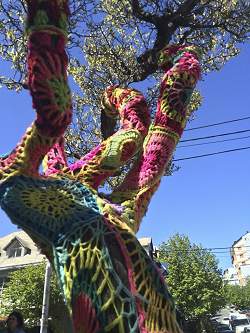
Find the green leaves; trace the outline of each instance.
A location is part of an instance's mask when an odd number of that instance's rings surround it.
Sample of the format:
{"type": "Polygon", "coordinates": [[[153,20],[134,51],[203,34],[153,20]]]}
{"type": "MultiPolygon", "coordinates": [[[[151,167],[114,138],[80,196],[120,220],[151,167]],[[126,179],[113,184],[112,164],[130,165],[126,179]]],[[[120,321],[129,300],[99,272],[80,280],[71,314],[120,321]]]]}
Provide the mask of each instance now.
{"type": "MultiPolygon", "coordinates": [[[[40,325],[40,321],[42,309],[43,294],[45,271],[45,263],[42,264],[29,266],[25,268],[14,271],[8,276],[9,280],[5,286],[1,299],[0,315],[7,315],[14,309],[18,309],[23,315],[27,326],[33,326],[40,325]]],[[[51,321],[56,333],[68,332],[68,323],[70,322],[68,312],[63,300],[62,293],[58,286],[55,274],[53,274],[51,281],[49,318],[50,316],[51,321]]]]}
{"type": "Polygon", "coordinates": [[[166,262],[168,269],[167,283],[170,291],[175,299],[177,306],[186,319],[198,319],[215,313],[218,309],[224,305],[224,299],[222,279],[215,256],[208,251],[203,249],[200,245],[191,244],[191,243],[187,236],[183,236],[176,234],[165,243],[161,244],[159,250],[161,262],[166,262]]]}
{"type": "Polygon", "coordinates": [[[225,288],[225,296],[228,304],[232,304],[236,306],[241,309],[248,308],[250,307],[250,279],[245,286],[233,285],[226,285],[225,288]]]}

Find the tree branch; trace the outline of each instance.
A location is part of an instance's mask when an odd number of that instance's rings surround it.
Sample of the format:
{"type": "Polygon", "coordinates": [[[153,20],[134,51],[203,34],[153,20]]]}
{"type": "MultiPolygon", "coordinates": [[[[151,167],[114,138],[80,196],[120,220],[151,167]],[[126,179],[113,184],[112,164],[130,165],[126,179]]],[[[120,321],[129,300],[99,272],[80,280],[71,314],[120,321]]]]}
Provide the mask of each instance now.
{"type": "Polygon", "coordinates": [[[132,13],[136,18],[145,22],[147,22],[155,25],[157,23],[158,17],[157,15],[154,15],[150,13],[144,11],[140,5],[139,0],[131,0],[131,3],[132,13]]]}
{"type": "Polygon", "coordinates": [[[200,4],[200,0],[187,0],[173,13],[168,13],[167,7],[161,16],[155,15],[144,11],[140,5],[139,0],[131,0],[132,12],[135,17],[136,18],[142,21],[153,24],[156,30],[156,38],[153,47],[149,50],[147,50],[141,55],[137,59],[140,67],[137,76],[133,78],[135,82],[141,81],[150,75],[154,73],[158,69],[157,60],[157,56],[158,52],[168,44],[171,40],[173,35],[180,24],[179,25],[180,21],[188,23],[190,21],[190,17],[186,18],[199,2],[200,4]]]}
{"type": "Polygon", "coordinates": [[[194,9],[196,5],[200,4],[200,0],[186,0],[183,4],[179,6],[178,10],[175,12],[173,17],[171,18],[174,19],[176,17],[183,16],[188,14],[194,9]]]}

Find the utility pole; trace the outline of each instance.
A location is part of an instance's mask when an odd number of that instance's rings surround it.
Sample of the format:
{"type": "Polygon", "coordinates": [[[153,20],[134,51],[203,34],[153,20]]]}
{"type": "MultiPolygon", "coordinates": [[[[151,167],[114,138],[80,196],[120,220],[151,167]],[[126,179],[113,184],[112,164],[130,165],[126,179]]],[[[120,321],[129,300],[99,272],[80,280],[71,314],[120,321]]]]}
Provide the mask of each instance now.
{"type": "Polygon", "coordinates": [[[50,292],[50,283],[52,270],[50,262],[47,260],[45,275],[44,290],[43,296],[42,315],[40,322],[40,333],[47,333],[48,323],[49,302],[50,292]]]}

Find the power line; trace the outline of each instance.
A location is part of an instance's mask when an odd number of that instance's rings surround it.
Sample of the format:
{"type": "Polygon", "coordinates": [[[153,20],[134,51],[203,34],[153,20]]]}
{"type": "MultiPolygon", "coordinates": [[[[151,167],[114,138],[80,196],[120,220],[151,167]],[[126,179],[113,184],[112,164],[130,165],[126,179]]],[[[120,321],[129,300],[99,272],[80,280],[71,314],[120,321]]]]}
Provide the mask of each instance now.
{"type": "Polygon", "coordinates": [[[191,147],[194,146],[206,145],[211,144],[219,143],[231,141],[234,141],[242,139],[250,138],[250,136],[246,136],[242,137],[236,138],[221,140],[213,141],[201,143],[186,145],[177,146],[177,148],[191,147]]]}
{"type": "Polygon", "coordinates": [[[208,251],[212,253],[222,254],[226,254],[231,251],[229,249],[226,251],[221,252],[215,251],[211,249],[207,248],[196,248],[198,249],[194,249],[180,250],[172,249],[165,251],[168,252],[174,251],[181,252],[195,252],[200,250],[205,251],[203,250],[208,251]]]}
{"type": "Polygon", "coordinates": [[[233,132],[230,132],[214,135],[201,137],[188,139],[182,140],[179,141],[181,142],[187,142],[200,140],[213,138],[216,137],[226,136],[230,135],[239,134],[241,133],[250,132],[250,129],[246,129],[246,130],[237,131],[233,132]]]}
{"type": "MultiPolygon", "coordinates": [[[[207,248],[207,250],[220,250],[235,249],[240,249],[243,247],[241,246],[231,246],[229,247],[223,247],[207,248]]],[[[244,248],[250,248],[250,245],[245,245],[244,248]]]]}
{"type": "MultiPolygon", "coordinates": [[[[205,248],[201,247],[197,247],[197,249],[180,250],[176,250],[180,252],[182,251],[184,252],[191,251],[204,250],[211,251],[224,250],[241,249],[242,247],[246,248],[250,248],[249,244],[244,246],[237,246],[221,247],[207,247],[205,248]]],[[[171,250],[172,249],[168,250],[171,251],[171,250]]]]}
{"type": "Polygon", "coordinates": [[[239,148],[227,150],[216,152],[205,154],[193,156],[181,158],[176,159],[172,160],[175,162],[179,161],[192,159],[205,157],[210,156],[221,154],[233,152],[238,151],[250,149],[250,147],[241,147],[243,148],[239,148]]]}
{"type": "MultiPolygon", "coordinates": [[[[200,247],[187,249],[171,249],[168,245],[168,249],[163,252],[167,252],[174,253],[174,252],[187,254],[188,253],[196,252],[201,251],[206,251],[218,257],[228,258],[229,255],[231,258],[231,251],[233,250],[240,249],[243,247],[241,246],[221,247],[207,248],[200,247]]],[[[245,245],[244,248],[250,248],[250,246],[245,245]]]]}
{"type": "MultiPolygon", "coordinates": [[[[169,249],[165,250],[165,252],[176,253],[180,255],[182,254],[195,253],[202,251],[206,251],[207,253],[212,254],[217,257],[221,259],[221,258],[225,258],[232,257],[232,252],[235,252],[231,250],[233,250],[243,248],[239,246],[237,247],[231,246],[233,247],[210,248],[202,248],[202,247],[187,249],[181,249],[183,250],[177,249],[169,249]]],[[[250,246],[244,246],[244,248],[249,248],[250,246]]]]}
{"type": "Polygon", "coordinates": [[[189,128],[191,129],[187,129],[184,131],[189,131],[201,129],[211,127],[218,126],[224,124],[236,122],[245,120],[250,119],[250,117],[242,117],[244,118],[240,118],[226,121],[210,124],[197,127],[189,128]]]}
{"type": "Polygon", "coordinates": [[[224,254],[222,255],[230,253],[230,250],[225,251],[221,252],[214,251],[210,249],[202,248],[198,248],[196,249],[191,249],[183,250],[173,249],[165,251],[167,252],[185,252],[183,253],[190,252],[205,251],[206,251],[210,253],[217,254],[224,254]]]}

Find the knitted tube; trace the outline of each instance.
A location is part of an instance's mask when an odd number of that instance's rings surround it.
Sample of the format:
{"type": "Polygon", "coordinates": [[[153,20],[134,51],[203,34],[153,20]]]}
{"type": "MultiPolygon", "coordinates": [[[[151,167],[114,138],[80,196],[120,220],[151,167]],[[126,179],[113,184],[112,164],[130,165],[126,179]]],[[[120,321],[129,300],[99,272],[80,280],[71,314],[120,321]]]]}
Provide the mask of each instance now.
{"type": "Polygon", "coordinates": [[[199,52],[195,47],[189,46],[183,46],[179,47],[174,45],[166,48],[161,53],[159,66],[166,70],[161,83],[160,95],[158,100],[156,116],[153,123],[150,127],[149,132],[144,142],[144,149],[142,158],[132,169],[120,187],[112,193],[111,200],[122,205],[124,209],[124,217],[128,222],[131,229],[135,232],[138,230],[142,218],[146,212],[152,196],[158,187],[162,176],[170,160],[182,134],[189,116],[188,107],[189,100],[197,81],[200,76],[200,67],[198,59],[199,52]]]}
{"type": "Polygon", "coordinates": [[[28,33],[31,33],[32,31],[39,30],[39,31],[48,29],[51,33],[51,30],[57,31],[59,30],[67,38],[68,21],[70,13],[68,4],[68,0],[26,0],[27,6],[27,10],[26,29],[28,33]]]}
{"type": "Polygon", "coordinates": [[[64,49],[67,41],[67,28],[65,23],[68,20],[69,12],[67,1],[53,0],[48,1],[38,0],[28,0],[27,3],[28,8],[27,31],[29,35],[28,40],[28,84],[33,102],[33,106],[37,112],[37,118],[34,124],[29,128],[19,144],[10,154],[0,158],[0,180],[4,180],[14,175],[22,173],[29,175],[38,175],[39,166],[43,158],[49,150],[63,134],[71,120],[72,115],[71,106],[71,97],[67,82],[66,67],[67,69],[68,59],[64,49]]]}
{"type": "Polygon", "coordinates": [[[114,116],[120,116],[121,127],[119,131],[95,148],[83,158],[70,167],[71,172],[77,177],[77,179],[96,189],[109,177],[113,175],[117,170],[139,151],[142,150],[143,141],[147,133],[150,119],[149,112],[146,102],[142,94],[135,90],[131,89],[126,89],[114,87],[109,87],[104,94],[103,101],[103,105],[105,105],[105,110],[114,116]]]}
{"type": "Polygon", "coordinates": [[[175,316],[174,302],[157,267],[141,246],[134,234],[163,173],[184,128],[188,115],[187,107],[190,94],[199,76],[199,65],[196,52],[189,47],[171,47],[164,50],[161,57],[162,61],[160,65],[166,70],[162,83],[155,120],[148,132],[149,122],[149,113],[144,97],[136,90],[110,87],[104,92],[103,105],[109,117],[121,117],[121,129],[72,166],[68,167],[63,148],[63,134],[71,120],[71,99],[67,81],[66,69],[68,61],[65,49],[67,36],[68,2],[61,0],[29,0],[28,8],[27,31],[29,35],[28,72],[28,84],[37,114],[37,118],[14,151],[0,160],[0,204],[14,223],[26,230],[53,262],[63,293],[72,316],[75,333],[97,333],[104,332],[135,333],[182,333],[175,316]],[[113,201],[101,197],[96,190],[101,183],[122,165],[131,159],[137,152],[141,156],[127,177],[124,183],[113,195],[113,201]],[[47,152],[47,174],[40,176],[38,170],[41,160],[47,152]]]}

